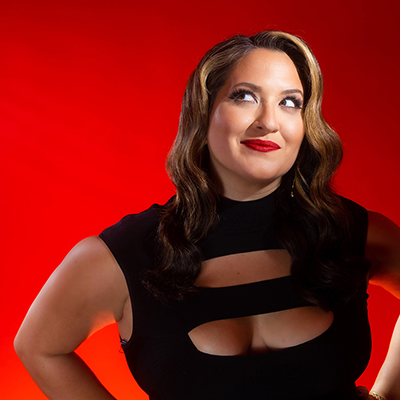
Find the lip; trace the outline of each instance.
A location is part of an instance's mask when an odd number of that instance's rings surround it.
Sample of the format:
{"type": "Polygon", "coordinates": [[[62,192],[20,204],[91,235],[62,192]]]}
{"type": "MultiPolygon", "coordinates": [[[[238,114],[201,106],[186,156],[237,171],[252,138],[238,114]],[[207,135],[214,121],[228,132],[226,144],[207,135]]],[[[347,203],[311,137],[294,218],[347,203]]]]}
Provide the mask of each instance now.
{"type": "Polygon", "coordinates": [[[274,142],[269,140],[255,139],[248,139],[250,140],[245,140],[240,143],[251,149],[256,151],[263,152],[269,152],[273,151],[278,150],[281,148],[279,145],[274,142]]]}

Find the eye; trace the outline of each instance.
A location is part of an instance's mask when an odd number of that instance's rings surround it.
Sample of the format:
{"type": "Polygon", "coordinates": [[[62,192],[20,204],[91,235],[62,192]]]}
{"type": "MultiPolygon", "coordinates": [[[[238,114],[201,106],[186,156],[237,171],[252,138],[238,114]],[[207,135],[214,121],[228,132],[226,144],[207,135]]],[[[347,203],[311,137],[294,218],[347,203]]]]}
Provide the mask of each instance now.
{"type": "Polygon", "coordinates": [[[279,103],[279,104],[285,107],[291,108],[302,109],[302,101],[294,97],[288,97],[284,99],[279,103]]]}
{"type": "Polygon", "coordinates": [[[239,89],[230,95],[229,98],[237,102],[253,102],[257,101],[256,98],[256,96],[250,91],[243,89],[239,89]]]}

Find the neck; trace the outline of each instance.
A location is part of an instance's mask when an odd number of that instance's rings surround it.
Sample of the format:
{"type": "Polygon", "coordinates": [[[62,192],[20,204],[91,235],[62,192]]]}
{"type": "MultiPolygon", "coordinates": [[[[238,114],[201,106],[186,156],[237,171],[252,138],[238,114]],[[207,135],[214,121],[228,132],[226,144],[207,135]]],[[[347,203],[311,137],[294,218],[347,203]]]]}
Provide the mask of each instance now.
{"type": "Polygon", "coordinates": [[[272,184],[260,187],[252,187],[254,188],[247,187],[241,190],[242,188],[225,186],[221,188],[220,192],[221,196],[232,200],[239,201],[250,201],[259,199],[269,195],[277,189],[280,185],[280,181],[278,182],[274,181],[272,184]]]}

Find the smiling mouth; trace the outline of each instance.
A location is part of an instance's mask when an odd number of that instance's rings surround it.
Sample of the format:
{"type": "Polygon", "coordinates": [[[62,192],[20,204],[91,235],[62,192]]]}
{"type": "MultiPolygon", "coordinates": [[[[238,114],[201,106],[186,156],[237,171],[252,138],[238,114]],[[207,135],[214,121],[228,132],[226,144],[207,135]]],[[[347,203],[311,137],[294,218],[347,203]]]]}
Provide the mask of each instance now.
{"type": "Polygon", "coordinates": [[[279,145],[272,141],[267,140],[255,139],[248,139],[250,140],[245,140],[240,143],[251,149],[256,151],[263,152],[269,152],[273,151],[278,150],[281,148],[279,145]]]}

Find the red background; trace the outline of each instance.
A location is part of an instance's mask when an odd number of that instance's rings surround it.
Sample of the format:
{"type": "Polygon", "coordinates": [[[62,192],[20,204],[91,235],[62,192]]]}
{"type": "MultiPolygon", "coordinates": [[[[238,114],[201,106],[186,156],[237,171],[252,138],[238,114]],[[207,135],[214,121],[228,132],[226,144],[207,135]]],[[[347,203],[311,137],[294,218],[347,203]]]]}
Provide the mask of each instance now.
{"type": "MultiPolygon", "coordinates": [[[[315,1],[217,0],[174,1],[36,0],[2,0],[0,7],[0,163],[2,194],[1,264],[0,396],[7,399],[44,399],[12,350],[12,340],[29,306],[50,274],[71,247],[82,238],[96,234],[128,213],[140,211],[154,202],[163,203],[174,191],[164,171],[164,159],[176,133],[182,94],[189,74],[205,51],[218,41],[237,33],[251,34],[264,29],[281,29],[300,35],[310,44],[321,64],[326,86],[323,108],[326,119],[342,137],[346,156],[336,184],[340,192],[369,208],[380,211],[400,224],[398,172],[400,165],[399,107],[398,50],[399,30],[397,0],[374,2],[343,0],[328,2],[315,1]]],[[[79,350],[103,382],[118,399],[145,399],[131,377],[119,350],[118,335],[114,326],[91,337],[79,350]]],[[[374,344],[371,364],[359,382],[370,386],[384,356],[392,326],[400,309],[399,302],[379,288],[370,287],[370,313],[374,344]]]]}

